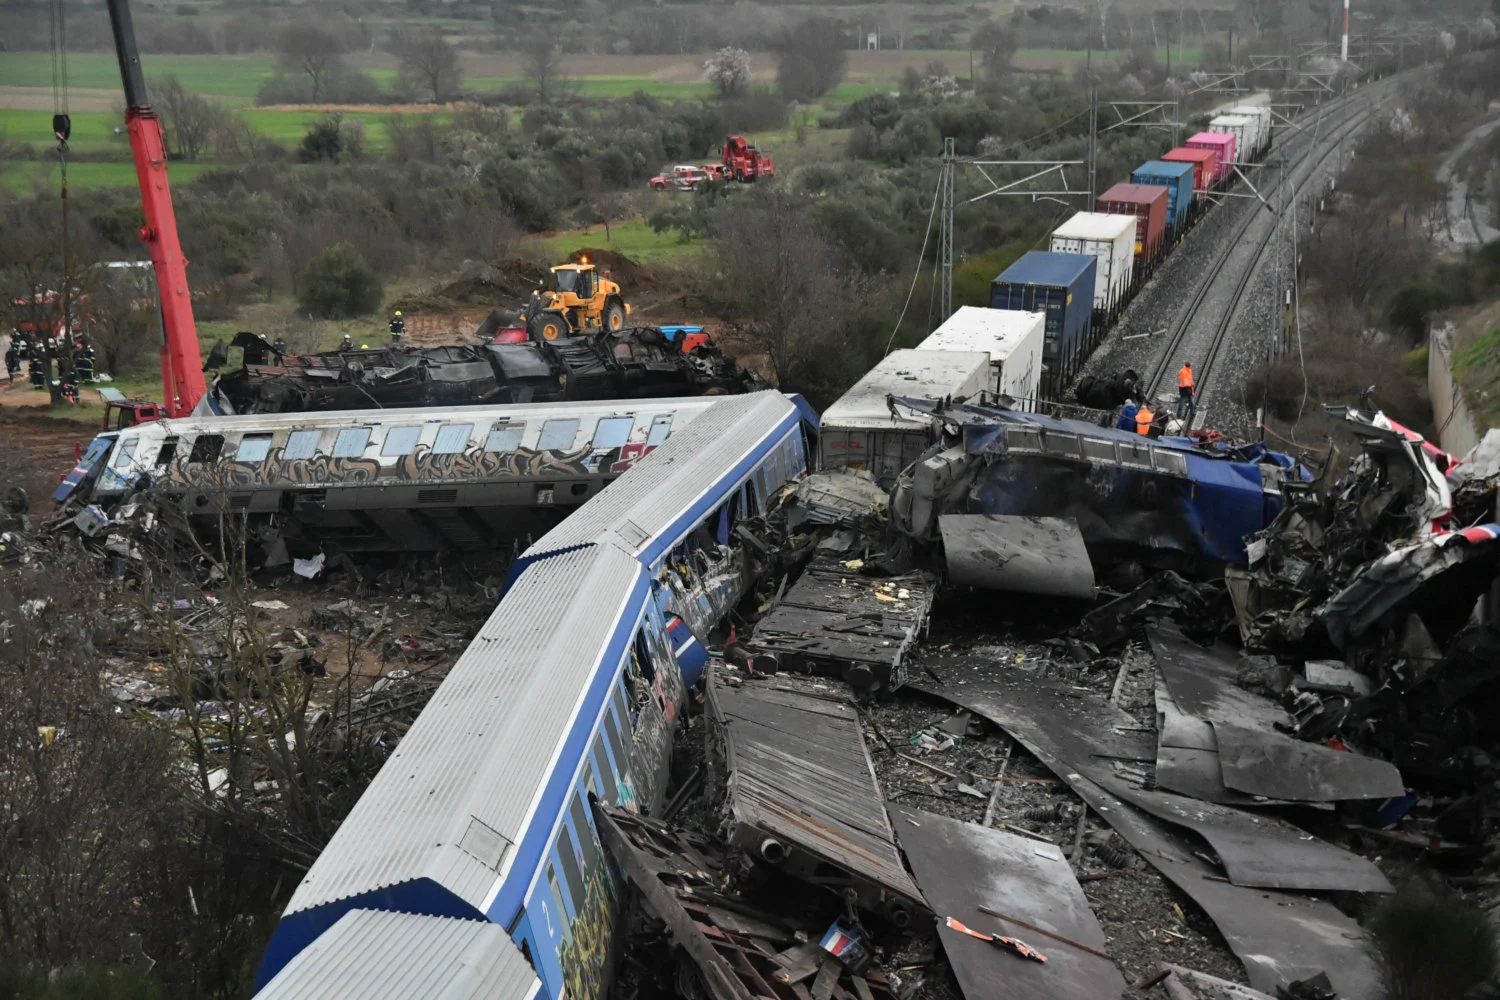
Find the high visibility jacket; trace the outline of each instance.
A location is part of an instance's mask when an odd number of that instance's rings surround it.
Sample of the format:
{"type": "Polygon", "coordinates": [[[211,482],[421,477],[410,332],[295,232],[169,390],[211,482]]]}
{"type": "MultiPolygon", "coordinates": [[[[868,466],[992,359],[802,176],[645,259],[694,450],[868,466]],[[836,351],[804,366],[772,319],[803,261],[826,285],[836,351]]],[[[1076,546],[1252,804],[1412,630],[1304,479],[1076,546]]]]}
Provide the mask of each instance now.
{"type": "Polygon", "coordinates": [[[1136,418],[1136,432],[1141,435],[1148,435],[1154,418],[1153,413],[1147,408],[1143,406],[1137,411],[1136,418]]]}
{"type": "Polygon", "coordinates": [[[1185,366],[1178,371],[1178,382],[1179,388],[1194,388],[1194,378],[1193,373],[1190,367],[1185,366]]]}

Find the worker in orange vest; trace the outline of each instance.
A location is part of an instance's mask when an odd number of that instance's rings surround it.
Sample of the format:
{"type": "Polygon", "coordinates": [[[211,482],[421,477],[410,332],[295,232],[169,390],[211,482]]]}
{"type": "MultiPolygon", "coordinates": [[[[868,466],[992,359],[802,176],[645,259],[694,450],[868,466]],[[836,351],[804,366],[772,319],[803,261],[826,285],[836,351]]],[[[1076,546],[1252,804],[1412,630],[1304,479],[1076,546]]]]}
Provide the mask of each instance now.
{"type": "Polygon", "coordinates": [[[1149,435],[1152,427],[1154,416],[1147,403],[1143,401],[1140,406],[1135,416],[1136,426],[1136,432],[1141,435],[1149,435]]]}
{"type": "Polygon", "coordinates": [[[1189,412],[1189,422],[1196,417],[1195,385],[1194,375],[1190,364],[1186,361],[1178,373],[1179,398],[1177,402],[1176,415],[1178,419],[1182,419],[1185,407],[1189,412]]]}

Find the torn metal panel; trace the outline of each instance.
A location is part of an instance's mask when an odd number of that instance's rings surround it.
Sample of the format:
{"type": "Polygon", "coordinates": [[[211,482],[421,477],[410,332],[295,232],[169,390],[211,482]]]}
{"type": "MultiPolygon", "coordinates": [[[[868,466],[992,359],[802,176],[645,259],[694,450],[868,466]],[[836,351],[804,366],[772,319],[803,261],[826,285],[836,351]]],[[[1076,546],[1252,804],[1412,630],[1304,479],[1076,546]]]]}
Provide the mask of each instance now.
{"type": "Polygon", "coordinates": [[[922,572],[882,578],[862,577],[833,560],[819,559],[809,565],[781,601],[758,622],[746,648],[776,655],[783,667],[844,678],[858,691],[897,689],[905,680],[904,663],[911,646],[925,627],[936,587],[934,578],[922,572]]]}
{"type": "Polygon", "coordinates": [[[1126,985],[1115,963],[1096,954],[1107,950],[1108,942],[1070,866],[1059,848],[994,829],[893,805],[888,809],[899,840],[921,889],[940,918],[951,916],[977,931],[1019,938],[1048,956],[1046,965],[1023,961],[984,942],[950,929],[939,919],[938,934],[965,996],[972,998],[1003,996],[1011,1000],[1102,1000],[1119,997],[1126,985]],[[1025,922],[1026,926],[980,911],[981,906],[1025,922]]]}
{"type": "Polygon", "coordinates": [[[915,910],[924,908],[921,893],[901,862],[856,709],[848,703],[768,686],[728,687],[711,676],[708,688],[708,711],[722,742],[731,843],[756,858],[833,891],[852,885],[864,907],[899,922],[909,920],[915,910]],[[825,874],[830,865],[842,874],[825,874]]]}
{"type": "Polygon", "coordinates": [[[788,513],[788,529],[795,532],[804,524],[875,524],[884,518],[888,502],[887,492],[877,484],[869,470],[841,467],[815,472],[805,477],[796,487],[793,501],[788,513]]]}
{"type": "Polygon", "coordinates": [[[1171,971],[1184,983],[1193,988],[1192,996],[1211,1000],[1278,1000],[1273,996],[1246,986],[1169,963],[1162,963],[1162,969],[1171,971]]]}
{"type": "Polygon", "coordinates": [[[1033,672],[973,665],[967,670],[946,669],[944,685],[928,682],[912,684],[917,689],[970,709],[1001,726],[1066,782],[1080,774],[1155,817],[1183,826],[1207,840],[1222,860],[1229,878],[1237,885],[1306,890],[1393,891],[1388,881],[1369,860],[1309,835],[1296,826],[1268,815],[1255,815],[1221,805],[1136,786],[1115,773],[1110,761],[1155,761],[1155,741],[1134,732],[1135,720],[1104,700],[1069,689],[1067,685],[1033,672]]]}
{"type": "Polygon", "coordinates": [[[1095,574],[1076,521],[1064,518],[1010,516],[993,514],[962,515],[941,514],[939,522],[949,576],[954,583],[998,590],[1091,600],[1095,594],[1095,574]]]}
{"type": "Polygon", "coordinates": [[[1290,715],[1270,700],[1239,687],[1237,682],[1239,659],[1235,652],[1221,645],[1206,649],[1187,639],[1172,625],[1154,624],[1147,627],[1147,635],[1163,678],[1177,706],[1186,714],[1205,720],[1251,725],[1267,729],[1294,724],[1290,715]]]}
{"type": "Polygon", "coordinates": [[[1152,865],[1203,908],[1245,967],[1253,988],[1275,994],[1276,987],[1326,971],[1342,998],[1367,998],[1381,995],[1380,980],[1360,926],[1331,903],[1299,894],[1244,888],[1222,881],[1220,874],[1196,855],[1190,842],[1167,826],[1156,821],[1082,776],[1075,775],[1069,785],[1152,865]]]}
{"type": "Polygon", "coordinates": [[[1397,768],[1385,761],[1298,740],[1280,733],[1249,729],[1217,722],[1213,723],[1225,786],[1244,793],[1289,800],[1328,802],[1364,799],[1384,799],[1404,795],[1406,789],[1397,768]]]}

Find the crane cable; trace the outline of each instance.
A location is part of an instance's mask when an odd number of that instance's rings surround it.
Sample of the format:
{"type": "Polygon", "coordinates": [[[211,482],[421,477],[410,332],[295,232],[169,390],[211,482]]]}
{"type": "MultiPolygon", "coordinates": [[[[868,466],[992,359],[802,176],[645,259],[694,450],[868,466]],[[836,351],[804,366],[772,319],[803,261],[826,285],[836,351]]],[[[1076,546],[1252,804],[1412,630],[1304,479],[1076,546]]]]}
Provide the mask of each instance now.
{"type": "Polygon", "coordinates": [[[52,0],[49,11],[51,71],[54,109],[53,132],[56,139],[60,174],[62,283],[60,302],[62,311],[60,335],[55,337],[56,348],[47,347],[49,380],[51,371],[51,353],[56,349],[59,375],[68,374],[70,379],[73,338],[71,301],[73,280],[69,249],[67,166],[68,141],[71,134],[71,121],[69,112],[66,25],[63,0],[52,0]]]}

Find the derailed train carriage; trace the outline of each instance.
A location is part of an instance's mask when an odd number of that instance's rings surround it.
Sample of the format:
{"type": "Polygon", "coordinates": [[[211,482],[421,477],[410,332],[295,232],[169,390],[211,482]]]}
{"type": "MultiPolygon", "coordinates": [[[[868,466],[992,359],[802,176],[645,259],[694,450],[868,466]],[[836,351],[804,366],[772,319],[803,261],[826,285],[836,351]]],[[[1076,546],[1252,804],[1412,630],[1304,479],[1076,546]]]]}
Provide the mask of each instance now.
{"type": "Polygon", "coordinates": [[[673,731],[703,661],[693,643],[745,593],[755,577],[755,558],[736,529],[766,510],[778,491],[804,474],[814,417],[803,402],[770,391],[722,399],[637,465],[632,472],[530,548],[514,567],[506,596],[303,880],[281,919],[260,970],[257,996],[265,1000],[325,996],[382,968],[379,993],[392,996],[419,971],[429,996],[482,983],[492,998],[603,997],[620,940],[615,928],[624,890],[603,855],[590,800],[646,810],[662,800],[673,731]]]}

